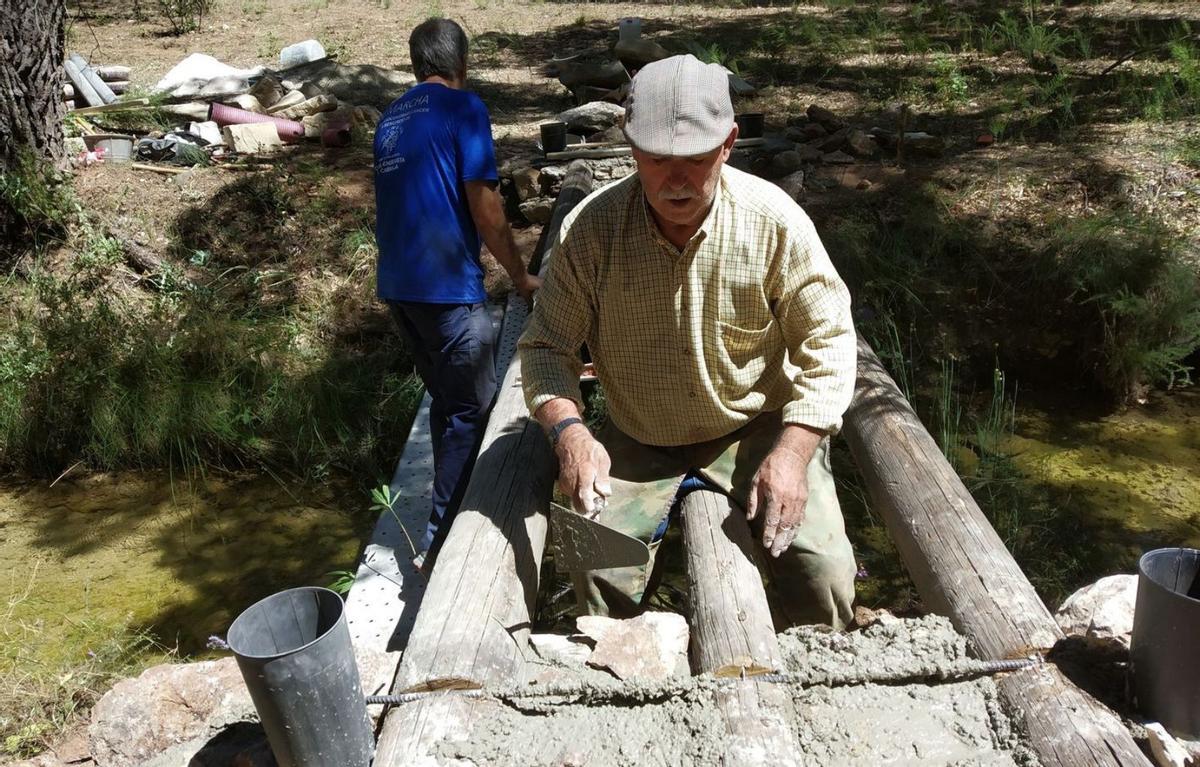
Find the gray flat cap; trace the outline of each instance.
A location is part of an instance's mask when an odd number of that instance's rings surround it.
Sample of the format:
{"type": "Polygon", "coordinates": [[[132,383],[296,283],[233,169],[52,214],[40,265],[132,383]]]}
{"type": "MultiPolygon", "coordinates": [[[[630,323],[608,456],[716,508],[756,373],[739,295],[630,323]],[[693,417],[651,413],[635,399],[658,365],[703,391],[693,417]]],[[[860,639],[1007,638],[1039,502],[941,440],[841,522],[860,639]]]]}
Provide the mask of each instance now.
{"type": "Polygon", "coordinates": [[[624,129],[625,136],[634,147],[648,153],[665,156],[691,156],[705,154],[717,148],[729,135],[734,125],[734,114],[729,92],[728,74],[719,64],[705,64],[689,54],[670,57],[647,65],[633,78],[627,99],[624,129]]]}

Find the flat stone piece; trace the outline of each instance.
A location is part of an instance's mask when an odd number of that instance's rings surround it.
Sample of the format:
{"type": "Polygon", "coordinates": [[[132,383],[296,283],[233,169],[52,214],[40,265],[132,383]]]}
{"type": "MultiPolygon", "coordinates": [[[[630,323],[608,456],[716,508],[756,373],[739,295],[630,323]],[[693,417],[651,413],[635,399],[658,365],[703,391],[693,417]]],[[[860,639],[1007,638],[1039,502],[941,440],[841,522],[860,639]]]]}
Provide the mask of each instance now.
{"type": "Polygon", "coordinates": [[[607,669],[621,679],[639,678],[648,679],[660,679],[673,676],[678,656],[686,652],[689,634],[686,619],[674,613],[648,612],[635,618],[622,620],[599,616],[583,616],[577,619],[577,629],[597,642],[588,660],[588,665],[607,669]]]}
{"type": "Polygon", "coordinates": [[[618,124],[619,120],[625,115],[625,109],[618,105],[603,101],[593,101],[565,111],[556,116],[555,120],[568,124],[568,132],[580,134],[590,134],[603,131],[618,124]]]}

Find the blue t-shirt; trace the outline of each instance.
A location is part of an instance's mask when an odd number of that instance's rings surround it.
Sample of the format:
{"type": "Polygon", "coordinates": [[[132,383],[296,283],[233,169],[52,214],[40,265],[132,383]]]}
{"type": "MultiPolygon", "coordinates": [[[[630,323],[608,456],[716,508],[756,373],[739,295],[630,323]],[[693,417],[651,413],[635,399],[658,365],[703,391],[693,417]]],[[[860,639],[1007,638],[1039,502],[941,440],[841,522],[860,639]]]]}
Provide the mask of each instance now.
{"type": "Polygon", "coordinates": [[[475,94],[434,83],[419,83],[390,105],[377,126],[374,143],[377,218],[376,235],[379,252],[376,290],[381,299],[430,303],[475,303],[485,300],[479,236],[470,213],[464,185],[466,181],[494,181],[498,179],[489,116],[481,100],[475,94]]]}

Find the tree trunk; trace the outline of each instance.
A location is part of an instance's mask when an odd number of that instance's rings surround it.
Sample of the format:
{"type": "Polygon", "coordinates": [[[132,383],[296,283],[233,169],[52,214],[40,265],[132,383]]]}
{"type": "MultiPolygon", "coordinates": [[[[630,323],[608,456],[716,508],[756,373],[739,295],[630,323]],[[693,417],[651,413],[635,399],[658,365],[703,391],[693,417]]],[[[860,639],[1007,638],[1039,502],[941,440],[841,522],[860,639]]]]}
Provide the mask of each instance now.
{"type": "Polygon", "coordinates": [[[62,66],[65,42],[64,24],[66,12],[64,0],[0,0],[0,171],[12,168],[21,150],[28,149],[37,157],[59,162],[63,154],[62,122],[64,111],[61,95],[63,83],[62,66]]]}

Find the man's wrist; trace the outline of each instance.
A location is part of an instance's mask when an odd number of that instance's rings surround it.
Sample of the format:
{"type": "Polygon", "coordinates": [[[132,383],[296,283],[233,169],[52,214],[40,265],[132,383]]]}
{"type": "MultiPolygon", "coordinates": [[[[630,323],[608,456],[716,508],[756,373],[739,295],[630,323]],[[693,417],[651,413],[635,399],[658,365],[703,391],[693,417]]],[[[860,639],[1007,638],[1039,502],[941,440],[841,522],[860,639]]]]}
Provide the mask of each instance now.
{"type": "Polygon", "coordinates": [[[553,447],[557,448],[564,432],[571,427],[576,425],[585,426],[582,418],[575,416],[569,416],[556,422],[546,430],[547,435],[550,440],[553,447]]]}

